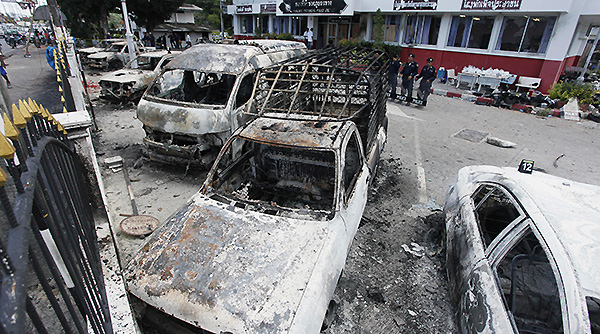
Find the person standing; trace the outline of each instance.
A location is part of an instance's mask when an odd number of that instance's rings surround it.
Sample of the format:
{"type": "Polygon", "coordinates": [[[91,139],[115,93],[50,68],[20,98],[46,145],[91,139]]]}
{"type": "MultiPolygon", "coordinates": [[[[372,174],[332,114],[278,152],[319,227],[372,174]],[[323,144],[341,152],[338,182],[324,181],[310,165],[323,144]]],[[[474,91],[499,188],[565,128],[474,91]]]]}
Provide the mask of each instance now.
{"type": "Polygon", "coordinates": [[[307,46],[308,50],[310,50],[312,49],[314,33],[313,35],[313,28],[310,28],[310,30],[308,30],[307,39],[307,46]]]}
{"type": "Polygon", "coordinates": [[[309,29],[307,28],[303,34],[304,41],[308,48],[308,37],[309,29]]]}
{"type": "Polygon", "coordinates": [[[192,46],[191,37],[189,33],[187,33],[185,38],[186,44],[186,48],[188,48],[192,46]]]}
{"type": "Polygon", "coordinates": [[[396,94],[398,78],[399,72],[401,65],[398,59],[398,55],[394,55],[392,61],[389,66],[388,82],[391,89],[390,96],[391,99],[396,99],[396,94]]]}
{"type": "Polygon", "coordinates": [[[417,79],[422,78],[417,92],[417,96],[421,98],[423,102],[422,106],[426,106],[428,97],[430,93],[432,84],[436,77],[436,68],[432,65],[433,61],[433,58],[428,58],[427,61],[426,66],[423,67],[420,74],[415,78],[417,79]]]}
{"type": "Polygon", "coordinates": [[[401,89],[402,95],[406,95],[406,106],[410,105],[412,98],[413,86],[414,82],[414,78],[418,73],[418,63],[414,61],[414,54],[410,54],[407,61],[404,66],[401,72],[402,76],[402,91],[401,89]]]}

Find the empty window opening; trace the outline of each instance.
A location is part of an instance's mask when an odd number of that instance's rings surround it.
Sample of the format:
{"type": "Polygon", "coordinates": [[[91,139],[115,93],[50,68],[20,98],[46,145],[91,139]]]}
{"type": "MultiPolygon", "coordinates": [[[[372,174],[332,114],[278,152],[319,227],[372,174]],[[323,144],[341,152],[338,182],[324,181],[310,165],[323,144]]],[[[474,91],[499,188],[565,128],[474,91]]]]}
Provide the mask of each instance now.
{"type": "Polygon", "coordinates": [[[251,210],[261,212],[280,215],[285,215],[287,209],[313,210],[317,215],[328,217],[333,212],[335,183],[335,155],[333,151],[328,151],[280,147],[237,138],[229,147],[226,155],[218,161],[217,172],[210,181],[213,191],[222,197],[245,203],[251,210]]]}
{"type": "Polygon", "coordinates": [[[588,310],[591,330],[591,334],[600,334],[600,299],[592,297],[586,297],[586,302],[588,310]]]}
{"type": "Polygon", "coordinates": [[[485,184],[475,191],[473,198],[475,209],[476,217],[479,224],[483,242],[486,249],[498,235],[513,221],[520,216],[519,212],[511,199],[506,193],[496,186],[485,184]]]}
{"type": "Polygon", "coordinates": [[[556,279],[548,258],[534,234],[530,230],[518,243],[511,248],[496,268],[497,277],[506,307],[509,311],[520,333],[563,333],[560,299],[556,279]]]}
{"type": "Polygon", "coordinates": [[[175,69],[164,72],[158,80],[153,85],[149,91],[149,95],[174,101],[187,102],[217,106],[225,106],[227,102],[235,81],[236,76],[227,74],[215,73],[207,73],[195,71],[175,69]]]}
{"type": "Polygon", "coordinates": [[[356,133],[354,133],[347,144],[343,172],[343,176],[345,192],[345,199],[348,200],[352,195],[355,186],[360,174],[362,164],[361,157],[359,151],[359,147],[358,140],[356,137],[356,133]]]}

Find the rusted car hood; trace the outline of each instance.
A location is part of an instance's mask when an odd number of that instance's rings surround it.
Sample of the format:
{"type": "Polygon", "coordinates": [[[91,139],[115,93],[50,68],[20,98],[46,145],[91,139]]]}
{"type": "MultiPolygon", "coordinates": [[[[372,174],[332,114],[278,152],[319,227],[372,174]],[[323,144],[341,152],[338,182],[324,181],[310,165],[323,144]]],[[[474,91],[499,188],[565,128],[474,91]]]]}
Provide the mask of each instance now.
{"type": "Polygon", "coordinates": [[[88,55],[88,59],[102,59],[110,56],[116,53],[110,52],[98,52],[93,54],[92,53],[89,57],[88,55]]]}
{"type": "Polygon", "coordinates": [[[151,77],[152,71],[145,70],[123,69],[124,70],[119,70],[105,75],[101,77],[99,81],[106,81],[123,83],[132,82],[136,82],[142,80],[142,79],[151,77]]]}
{"type": "Polygon", "coordinates": [[[90,54],[100,52],[104,50],[104,48],[94,47],[88,47],[90,48],[86,48],[78,50],[79,53],[90,54]]]}
{"type": "Polygon", "coordinates": [[[167,313],[207,330],[217,333],[228,331],[234,333],[283,333],[290,327],[323,246],[328,236],[328,222],[307,221],[260,214],[212,200],[198,193],[162,226],[150,236],[149,240],[126,268],[125,273],[129,291],[147,303],[167,313]]]}
{"type": "Polygon", "coordinates": [[[222,110],[225,107],[210,109],[197,104],[179,102],[170,104],[152,101],[147,100],[143,98],[138,104],[137,113],[137,117],[144,125],[170,133],[174,133],[189,134],[193,135],[198,134],[217,133],[230,130],[229,115],[222,110]]]}

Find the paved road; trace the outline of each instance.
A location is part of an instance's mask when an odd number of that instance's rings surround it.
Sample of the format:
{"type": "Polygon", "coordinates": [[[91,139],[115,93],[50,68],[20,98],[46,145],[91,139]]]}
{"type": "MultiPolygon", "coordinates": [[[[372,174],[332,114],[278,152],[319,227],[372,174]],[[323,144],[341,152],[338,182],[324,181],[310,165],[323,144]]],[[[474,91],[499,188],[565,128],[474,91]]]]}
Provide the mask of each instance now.
{"type": "Polygon", "coordinates": [[[553,117],[543,117],[492,107],[478,106],[470,102],[443,97],[430,95],[430,102],[426,108],[407,106],[392,102],[388,103],[388,115],[390,122],[390,140],[385,152],[386,156],[398,158],[404,162],[414,164],[413,176],[422,189],[417,195],[417,203],[433,199],[442,206],[447,187],[452,183],[458,170],[464,166],[481,164],[517,167],[522,158],[535,160],[535,167],[544,172],[576,181],[600,185],[597,168],[600,164],[600,157],[595,146],[600,144],[600,124],[585,120],[580,122],[569,121],[553,117]],[[516,148],[502,148],[488,144],[484,141],[473,142],[454,136],[464,129],[474,130],[516,143],[516,148]]]}
{"type": "Polygon", "coordinates": [[[17,104],[19,99],[25,99],[30,98],[34,99],[48,109],[52,113],[57,113],[62,112],[62,104],[60,100],[60,95],[58,91],[58,84],[56,80],[56,71],[51,69],[46,60],[44,45],[39,49],[32,45],[28,48],[32,57],[28,58],[24,57],[25,51],[23,46],[19,46],[13,50],[3,39],[0,40],[3,52],[7,58],[5,61],[8,65],[6,69],[13,88],[9,90],[12,103],[17,104]]]}

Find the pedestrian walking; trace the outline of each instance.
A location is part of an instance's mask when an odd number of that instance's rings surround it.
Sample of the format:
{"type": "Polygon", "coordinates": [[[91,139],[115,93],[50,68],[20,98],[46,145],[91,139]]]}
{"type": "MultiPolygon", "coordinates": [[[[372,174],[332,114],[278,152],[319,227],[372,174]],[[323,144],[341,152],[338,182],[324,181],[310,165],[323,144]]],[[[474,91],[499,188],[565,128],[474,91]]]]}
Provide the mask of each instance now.
{"type": "Polygon", "coordinates": [[[437,75],[436,68],[432,65],[433,61],[433,58],[428,58],[427,61],[426,66],[423,67],[420,74],[415,78],[417,79],[422,78],[417,92],[417,96],[423,101],[423,106],[426,106],[428,97],[431,90],[431,86],[437,75]]]}
{"type": "Polygon", "coordinates": [[[414,61],[414,54],[410,54],[407,61],[404,66],[401,72],[402,76],[402,85],[401,94],[406,97],[406,105],[408,106],[412,101],[412,94],[413,90],[414,78],[418,73],[418,63],[414,61]]]}
{"type": "Polygon", "coordinates": [[[399,72],[401,65],[401,64],[398,59],[398,55],[393,55],[393,59],[389,67],[388,82],[391,89],[390,96],[391,99],[396,99],[397,95],[396,91],[397,87],[399,72]]]}

